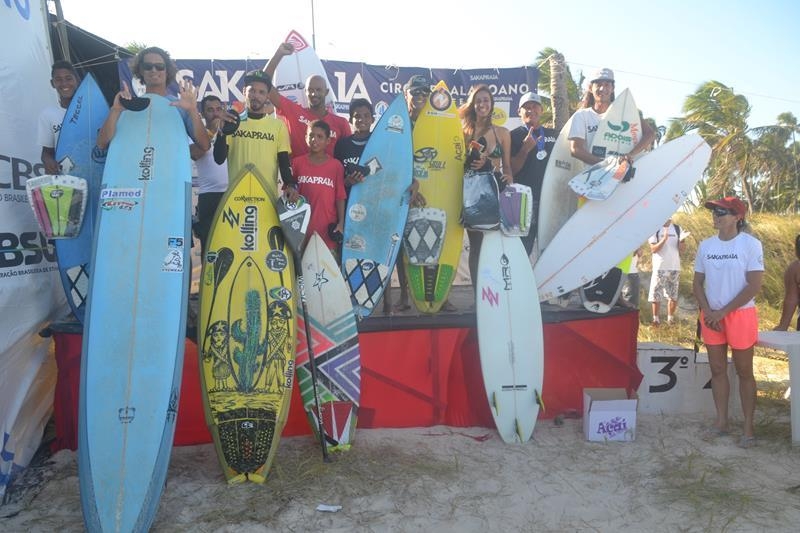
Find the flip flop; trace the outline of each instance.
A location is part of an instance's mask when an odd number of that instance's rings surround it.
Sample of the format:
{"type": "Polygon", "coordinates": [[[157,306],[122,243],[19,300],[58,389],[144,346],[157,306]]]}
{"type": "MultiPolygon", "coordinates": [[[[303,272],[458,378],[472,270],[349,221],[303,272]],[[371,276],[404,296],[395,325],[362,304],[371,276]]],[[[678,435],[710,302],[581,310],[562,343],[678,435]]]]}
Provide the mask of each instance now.
{"type": "Polygon", "coordinates": [[[729,431],[720,429],[715,427],[716,426],[712,426],[707,428],[703,431],[703,440],[711,440],[716,438],[725,437],[729,435],[729,431]]]}
{"type": "Polygon", "coordinates": [[[742,436],[738,443],[739,448],[748,449],[757,446],[757,441],[755,436],[742,436]]]}

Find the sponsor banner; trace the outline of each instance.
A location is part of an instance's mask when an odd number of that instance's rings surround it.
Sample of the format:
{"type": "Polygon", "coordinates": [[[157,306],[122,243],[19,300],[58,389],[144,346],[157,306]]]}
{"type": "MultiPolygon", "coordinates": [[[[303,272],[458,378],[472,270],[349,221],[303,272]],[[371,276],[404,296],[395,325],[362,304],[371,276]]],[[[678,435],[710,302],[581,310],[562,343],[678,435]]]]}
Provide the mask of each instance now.
{"type": "MultiPolygon", "coordinates": [[[[376,112],[376,121],[397,95],[402,93],[402,87],[411,76],[418,74],[426,75],[434,85],[441,80],[445,81],[457,105],[463,104],[471,86],[485,83],[495,97],[495,123],[512,129],[520,124],[517,114],[517,104],[521,95],[537,88],[538,69],[533,66],[510,68],[456,69],[432,69],[416,67],[400,67],[331,60],[321,60],[333,89],[336,112],[348,119],[348,103],[356,98],[365,98],[372,102],[376,112]]],[[[264,68],[265,60],[185,60],[177,59],[176,63],[178,67],[177,79],[191,78],[198,89],[198,101],[208,94],[216,95],[224,102],[243,101],[243,75],[250,70],[264,68]]],[[[138,81],[133,81],[127,62],[121,61],[119,65],[120,79],[130,84],[140,95],[144,89],[138,81]]],[[[177,85],[173,83],[172,91],[177,93],[177,85]]]]}
{"type": "Polygon", "coordinates": [[[3,118],[0,128],[0,332],[0,416],[0,498],[15,474],[29,462],[41,440],[43,424],[49,417],[52,406],[55,371],[49,341],[37,335],[51,317],[67,314],[66,301],[58,274],[53,245],[41,233],[28,203],[25,184],[27,179],[45,174],[40,159],[41,146],[37,146],[37,118],[44,107],[58,103],[56,93],[49,83],[52,60],[46,28],[45,1],[0,3],[0,92],[0,114],[3,118]]]}

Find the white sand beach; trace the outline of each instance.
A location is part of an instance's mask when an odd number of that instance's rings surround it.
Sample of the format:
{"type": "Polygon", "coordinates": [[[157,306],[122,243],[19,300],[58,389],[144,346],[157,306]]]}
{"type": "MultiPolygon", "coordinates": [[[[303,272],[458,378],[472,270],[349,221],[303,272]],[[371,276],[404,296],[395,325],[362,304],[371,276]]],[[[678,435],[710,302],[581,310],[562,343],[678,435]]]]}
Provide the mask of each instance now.
{"type": "MultiPolygon", "coordinates": [[[[704,440],[704,430],[710,421],[703,416],[639,415],[635,443],[590,443],[583,439],[581,419],[568,419],[558,426],[551,420],[539,420],[532,440],[524,445],[505,445],[493,429],[444,427],[360,430],[354,447],[325,465],[316,442],[310,437],[284,438],[269,479],[264,485],[225,485],[211,444],[174,449],[167,482],[153,532],[215,532],[320,531],[329,532],[418,531],[484,532],[489,531],[665,531],[798,531],[800,527],[800,449],[790,446],[789,403],[782,396],[787,384],[787,363],[759,357],[757,361],[760,392],[758,414],[759,445],[750,449],[739,449],[736,426],[729,436],[704,440]],[[342,506],[336,513],[315,510],[319,504],[342,506]]],[[[40,481],[21,499],[0,508],[0,530],[7,532],[82,532],[76,453],[62,450],[41,466],[40,481]]]]}

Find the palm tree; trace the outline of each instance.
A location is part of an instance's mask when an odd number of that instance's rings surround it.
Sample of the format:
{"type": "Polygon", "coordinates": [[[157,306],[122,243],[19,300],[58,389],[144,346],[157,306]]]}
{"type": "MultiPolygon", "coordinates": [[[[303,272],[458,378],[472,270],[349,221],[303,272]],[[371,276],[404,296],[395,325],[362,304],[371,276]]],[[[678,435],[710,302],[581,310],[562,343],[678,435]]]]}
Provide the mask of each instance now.
{"type": "Polygon", "coordinates": [[[751,129],[752,133],[758,136],[755,142],[755,161],[764,194],[762,198],[763,207],[772,211],[786,212],[785,211],[797,212],[800,192],[800,164],[798,160],[798,145],[795,134],[800,133],[800,126],[796,117],[790,111],[779,114],[775,125],[764,126],[751,129]]]}
{"type": "MultiPolygon", "coordinates": [[[[544,97],[543,102],[544,111],[540,121],[544,124],[550,124],[555,128],[553,109],[550,100],[553,93],[551,89],[552,78],[550,68],[550,59],[559,56],[563,59],[563,55],[555,49],[550,47],[545,47],[537,54],[536,63],[539,69],[539,74],[537,86],[538,94],[544,97]]],[[[568,65],[564,62],[566,70],[566,91],[568,106],[567,117],[571,115],[577,108],[580,100],[579,87],[574,80],[568,65]]]]}
{"type": "Polygon", "coordinates": [[[750,180],[756,172],[750,160],[753,155],[753,142],[750,137],[747,121],[750,111],[750,105],[744,96],[735,94],[731,88],[717,81],[712,80],[704,83],[693,93],[687,97],[683,107],[684,116],[673,121],[668,131],[668,139],[693,131],[699,133],[712,147],[712,157],[708,172],[706,192],[709,196],[720,196],[739,189],[749,204],[753,205],[753,188],[750,180]]]}

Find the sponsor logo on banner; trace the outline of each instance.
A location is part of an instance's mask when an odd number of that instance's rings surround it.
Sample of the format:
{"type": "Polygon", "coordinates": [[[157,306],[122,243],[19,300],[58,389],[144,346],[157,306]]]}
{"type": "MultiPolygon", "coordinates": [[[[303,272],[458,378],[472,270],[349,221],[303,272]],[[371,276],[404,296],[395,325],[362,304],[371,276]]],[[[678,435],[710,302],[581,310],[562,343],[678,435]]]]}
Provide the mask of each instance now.
{"type": "Polygon", "coordinates": [[[41,232],[24,232],[19,234],[8,232],[0,232],[0,269],[11,268],[24,265],[26,266],[37,265],[45,261],[55,263],[56,257],[51,243],[41,232]]]}
{"type": "Polygon", "coordinates": [[[139,164],[141,171],[139,179],[142,180],[150,180],[152,177],[152,169],[154,162],[155,147],[150,146],[144,146],[142,158],[139,164]]]}

